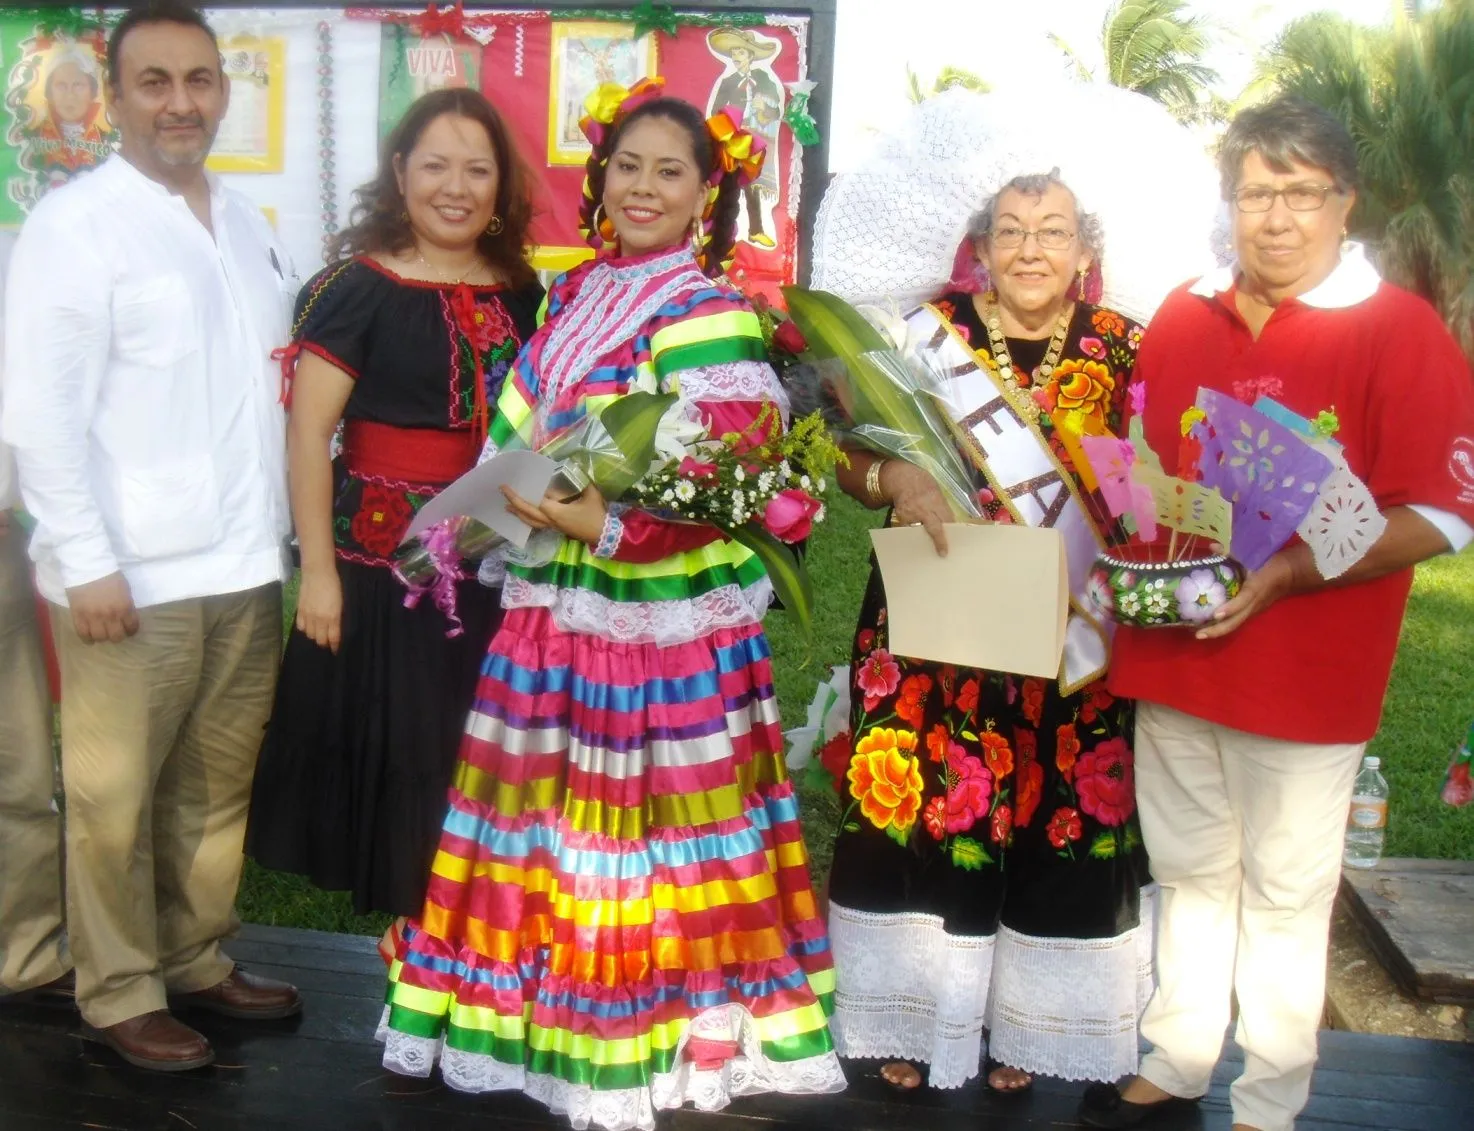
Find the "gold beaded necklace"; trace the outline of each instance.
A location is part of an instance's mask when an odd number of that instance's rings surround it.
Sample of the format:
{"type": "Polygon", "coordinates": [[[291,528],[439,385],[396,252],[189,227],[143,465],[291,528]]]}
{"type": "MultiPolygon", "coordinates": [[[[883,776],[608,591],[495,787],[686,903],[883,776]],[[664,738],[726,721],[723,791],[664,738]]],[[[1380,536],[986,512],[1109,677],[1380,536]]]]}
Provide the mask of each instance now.
{"type": "MultiPolygon", "coordinates": [[[[1010,354],[1002,328],[999,310],[995,294],[989,293],[984,300],[983,320],[989,335],[991,352],[998,366],[999,375],[1015,404],[1027,413],[1034,413],[1041,410],[1031,393],[1020,387],[1017,371],[1010,354]]],[[[1059,363],[1074,311],[1074,303],[1068,303],[1061,311],[1042,361],[1037,371],[1040,381],[1046,384],[1059,363]]]]}

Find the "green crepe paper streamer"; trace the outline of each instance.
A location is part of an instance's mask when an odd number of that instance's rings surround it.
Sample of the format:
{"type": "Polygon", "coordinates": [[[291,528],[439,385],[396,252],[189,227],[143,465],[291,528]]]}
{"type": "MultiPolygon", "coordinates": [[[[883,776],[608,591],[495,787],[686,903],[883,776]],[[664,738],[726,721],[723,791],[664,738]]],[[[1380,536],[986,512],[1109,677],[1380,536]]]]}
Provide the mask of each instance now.
{"type": "Polygon", "coordinates": [[[675,11],[670,5],[643,3],[632,12],[628,9],[580,8],[555,10],[550,14],[557,20],[585,20],[620,23],[634,23],[636,37],[655,31],[674,36],[679,27],[760,27],[766,24],[765,14],[750,12],[734,12],[718,16],[675,11]]]}
{"type": "Polygon", "coordinates": [[[634,36],[638,38],[655,31],[663,32],[668,36],[675,37],[678,27],[677,16],[672,6],[665,4],[656,4],[646,0],[635,7],[633,14],[634,36]]]}
{"type": "Polygon", "coordinates": [[[104,13],[96,9],[86,10],[79,8],[25,8],[6,12],[6,18],[22,23],[33,22],[38,32],[49,35],[65,35],[77,40],[88,33],[109,30],[121,17],[121,13],[104,13]]]}
{"type": "Polygon", "coordinates": [[[793,93],[783,116],[784,122],[788,125],[796,141],[801,145],[806,147],[819,143],[821,136],[816,121],[808,111],[809,93],[793,93]]]}

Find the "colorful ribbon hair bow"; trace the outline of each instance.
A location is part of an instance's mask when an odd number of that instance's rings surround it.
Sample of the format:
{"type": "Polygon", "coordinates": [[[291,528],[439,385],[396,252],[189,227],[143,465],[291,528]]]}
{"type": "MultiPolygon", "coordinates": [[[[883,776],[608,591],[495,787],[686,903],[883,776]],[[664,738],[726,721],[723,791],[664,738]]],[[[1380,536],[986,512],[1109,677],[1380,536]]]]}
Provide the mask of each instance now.
{"type": "Polygon", "coordinates": [[[581,132],[595,149],[601,146],[610,128],[640,105],[664,94],[665,79],[659,76],[651,78],[641,78],[633,87],[627,88],[617,83],[602,83],[584,101],[585,114],[579,122],[581,132]]]}
{"type": "Polygon", "coordinates": [[[707,126],[716,147],[717,167],[713,172],[713,179],[719,179],[722,174],[737,172],[740,185],[750,185],[760,176],[765,157],[766,143],[764,139],[742,128],[743,112],[730,104],[707,119],[707,126]]]}

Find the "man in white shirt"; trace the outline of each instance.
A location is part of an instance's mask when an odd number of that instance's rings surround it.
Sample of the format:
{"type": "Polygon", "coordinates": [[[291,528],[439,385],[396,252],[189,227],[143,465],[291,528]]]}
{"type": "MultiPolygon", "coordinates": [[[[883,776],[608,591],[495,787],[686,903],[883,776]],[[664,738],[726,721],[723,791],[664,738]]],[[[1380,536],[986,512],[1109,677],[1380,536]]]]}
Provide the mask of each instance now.
{"type": "MultiPolygon", "coordinates": [[[[0,995],[0,999],[68,1002],[69,961],[66,955],[61,875],[61,819],[55,803],[55,771],[52,747],[52,707],[23,531],[13,511],[20,500],[13,459],[9,449],[0,441],[0,995]]],[[[0,312],[4,307],[4,275],[14,241],[12,233],[0,233],[0,312]]]]}
{"type": "Polygon", "coordinates": [[[122,134],[121,150],[91,174],[51,193],[33,209],[12,256],[7,318],[4,439],[15,448],[23,498],[38,522],[31,546],[40,591],[50,603],[61,669],[68,929],[85,1032],[136,1065],[167,1071],[200,1067],[214,1059],[208,1041],[168,1013],[168,1001],[243,1018],[283,1017],[301,1009],[295,988],[245,974],[220,949],[232,931],[251,778],[273,691],[280,644],[284,537],[288,530],[283,419],[271,350],[289,337],[282,257],[259,210],[205,173],[204,163],[229,100],[216,39],[197,11],[171,0],[131,8],[113,32],[108,46],[111,113],[122,134]]]}

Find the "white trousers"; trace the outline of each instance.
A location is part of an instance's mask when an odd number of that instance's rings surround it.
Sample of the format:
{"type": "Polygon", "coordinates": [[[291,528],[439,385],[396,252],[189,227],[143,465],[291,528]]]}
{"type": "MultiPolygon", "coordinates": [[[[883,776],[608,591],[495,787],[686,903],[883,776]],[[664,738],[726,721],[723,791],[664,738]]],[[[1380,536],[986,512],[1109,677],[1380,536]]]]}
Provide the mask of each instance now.
{"type": "Polygon", "coordinates": [[[1139,703],[1136,733],[1136,785],[1142,830],[1154,877],[1162,887],[1158,922],[1157,989],[1142,1019],[1142,1034],[1154,1047],[1141,1064],[1141,1076],[1173,1095],[1196,1098],[1207,1091],[1236,994],[1239,1014],[1235,1038],[1245,1054],[1245,1071],[1230,1087],[1234,1122],[1265,1131],[1290,1131],[1308,1096],[1323,1009],[1329,925],[1339,878],[1347,808],[1365,744],[1314,745],[1278,740],[1234,730],[1152,703],[1139,703]]]}

